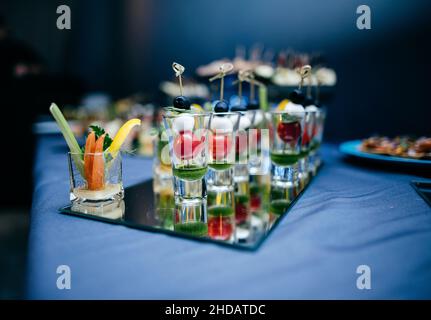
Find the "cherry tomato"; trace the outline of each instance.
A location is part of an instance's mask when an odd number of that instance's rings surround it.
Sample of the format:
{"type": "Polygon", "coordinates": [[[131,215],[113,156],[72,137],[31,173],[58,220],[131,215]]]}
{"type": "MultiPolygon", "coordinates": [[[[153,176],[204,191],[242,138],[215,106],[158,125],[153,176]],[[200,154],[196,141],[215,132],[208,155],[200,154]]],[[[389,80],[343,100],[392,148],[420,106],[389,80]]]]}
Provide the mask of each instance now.
{"type": "Polygon", "coordinates": [[[210,146],[210,150],[212,150],[212,154],[213,160],[221,160],[225,158],[227,156],[231,149],[232,145],[231,136],[229,135],[213,135],[210,141],[211,141],[210,146]]]}
{"type": "Polygon", "coordinates": [[[231,218],[229,217],[210,217],[208,220],[208,235],[212,238],[214,238],[222,240],[227,240],[231,237],[233,230],[233,226],[231,222],[231,218]]]}
{"type": "Polygon", "coordinates": [[[242,203],[237,202],[235,205],[235,213],[236,223],[240,224],[245,222],[247,219],[248,212],[247,210],[247,206],[242,203]]]}
{"type": "Polygon", "coordinates": [[[196,156],[200,152],[204,146],[204,142],[205,138],[204,135],[200,140],[190,131],[179,132],[174,141],[173,149],[176,156],[182,160],[189,160],[196,156]]]}
{"type": "Polygon", "coordinates": [[[301,126],[299,122],[281,122],[280,124],[279,122],[277,129],[277,133],[281,140],[282,140],[286,143],[290,143],[295,142],[299,139],[301,132],[301,126]]]}

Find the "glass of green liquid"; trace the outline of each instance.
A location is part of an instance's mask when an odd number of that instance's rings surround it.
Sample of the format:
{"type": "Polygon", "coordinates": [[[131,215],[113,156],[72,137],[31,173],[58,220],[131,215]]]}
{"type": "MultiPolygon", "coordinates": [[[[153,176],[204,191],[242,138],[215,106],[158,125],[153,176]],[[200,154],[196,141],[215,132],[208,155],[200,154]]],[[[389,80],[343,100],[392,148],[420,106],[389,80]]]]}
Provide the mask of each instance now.
{"type": "Polygon", "coordinates": [[[272,164],[271,167],[271,179],[273,184],[277,184],[284,187],[299,188],[298,177],[298,162],[301,157],[301,152],[303,132],[305,124],[305,112],[290,112],[273,110],[270,114],[270,156],[272,164]]]}
{"type": "Polygon", "coordinates": [[[326,112],[324,108],[319,108],[315,113],[315,119],[312,134],[310,145],[309,158],[309,167],[308,169],[310,174],[314,176],[316,174],[317,170],[321,164],[321,158],[319,152],[320,144],[321,146],[323,136],[325,119],[326,117],[326,112]]]}
{"type": "Polygon", "coordinates": [[[239,128],[235,135],[235,158],[236,162],[234,166],[234,179],[235,183],[244,182],[249,182],[248,156],[248,150],[249,144],[248,142],[249,130],[251,126],[251,122],[247,113],[248,112],[241,112],[239,123],[239,128]]]}
{"type": "Polygon", "coordinates": [[[248,117],[249,117],[251,125],[248,131],[248,161],[249,173],[252,175],[263,175],[269,173],[269,164],[268,153],[269,147],[268,124],[265,117],[265,113],[261,110],[251,110],[246,112],[248,117]]]}
{"type": "Polygon", "coordinates": [[[310,160],[309,162],[309,157],[311,142],[313,135],[313,131],[315,127],[315,117],[316,111],[305,111],[304,116],[304,128],[302,133],[301,150],[301,156],[299,160],[298,167],[299,190],[303,190],[308,183],[310,179],[309,168],[310,160]]]}
{"type": "Polygon", "coordinates": [[[208,193],[208,236],[212,239],[227,241],[234,241],[236,236],[235,229],[236,228],[235,221],[235,210],[234,195],[233,191],[228,191],[216,192],[209,190],[208,193]]]}
{"type": "Polygon", "coordinates": [[[208,125],[209,132],[208,135],[208,161],[209,169],[207,175],[208,186],[214,190],[212,191],[224,191],[233,190],[233,168],[235,164],[236,144],[236,134],[238,130],[239,122],[241,115],[239,112],[214,112],[208,125]]]}
{"type": "Polygon", "coordinates": [[[295,190],[291,188],[278,185],[270,185],[270,203],[268,211],[269,217],[268,226],[271,227],[276,220],[282,215],[286,212],[290,205],[297,195],[295,194],[295,190]]]}
{"type": "Polygon", "coordinates": [[[196,236],[204,236],[207,232],[207,223],[206,182],[205,177],[208,167],[208,132],[207,128],[210,121],[211,115],[206,113],[180,112],[169,111],[164,114],[163,119],[164,124],[169,141],[170,156],[173,176],[173,184],[175,203],[175,218],[174,230],[196,236]]]}
{"type": "Polygon", "coordinates": [[[161,189],[168,189],[173,190],[172,181],[172,169],[170,156],[169,151],[169,140],[166,131],[162,125],[161,125],[156,139],[154,139],[154,150],[156,150],[155,155],[153,161],[153,188],[154,192],[158,192],[161,189]]]}

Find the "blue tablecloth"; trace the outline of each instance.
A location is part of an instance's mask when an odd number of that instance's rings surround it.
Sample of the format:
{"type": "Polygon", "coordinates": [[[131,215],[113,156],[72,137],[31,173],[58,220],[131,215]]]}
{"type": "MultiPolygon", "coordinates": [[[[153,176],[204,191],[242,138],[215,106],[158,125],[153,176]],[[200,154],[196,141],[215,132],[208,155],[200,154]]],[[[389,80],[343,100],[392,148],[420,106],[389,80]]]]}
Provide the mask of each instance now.
{"type": "MultiPolygon", "coordinates": [[[[68,203],[68,171],[64,143],[60,136],[40,136],[38,143],[34,169],[35,187],[30,229],[27,286],[27,298],[71,298],[184,299],[227,299],[352,298],[356,299],[375,298],[431,298],[431,210],[408,183],[415,177],[409,175],[358,167],[343,161],[335,145],[323,145],[325,165],[300,200],[256,252],[244,252],[206,243],[197,242],[59,214],[57,209],[68,203]],[[71,269],[71,290],[59,290],[56,285],[57,277],[56,269],[60,265],[68,265],[71,269]],[[371,290],[359,290],[356,285],[357,277],[356,269],[360,265],[368,265],[371,269],[371,290]]],[[[124,183],[129,185],[151,178],[151,160],[126,157],[124,161],[124,183]]]]}

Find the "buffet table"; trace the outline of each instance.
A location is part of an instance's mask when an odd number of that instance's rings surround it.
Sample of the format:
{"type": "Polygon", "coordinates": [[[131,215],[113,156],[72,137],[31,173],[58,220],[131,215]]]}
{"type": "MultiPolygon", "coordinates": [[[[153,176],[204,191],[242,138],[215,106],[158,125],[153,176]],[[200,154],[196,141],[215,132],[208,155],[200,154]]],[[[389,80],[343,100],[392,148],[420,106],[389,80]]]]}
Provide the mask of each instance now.
{"type": "MultiPolygon", "coordinates": [[[[296,204],[256,252],[243,251],[161,234],[136,230],[120,226],[58,214],[58,208],[69,203],[69,183],[65,141],[61,136],[41,135],[38,140],[34,169],[34,191],[30,228],[27,285],[27,297],[31,299],[298,299],[372,299],[431,298],[431,209],[408,183],[417,177],[411,175],[360,167],[343,160],[334,144],[325,144],[322,149],[325,165],[296,204]],[[58,275],[56,271],[59,265],[68,265],[71,271],[71,290],[59,290],[56,285],[58,275]],[[359,290],[356,285],[359,275],[356,271],[361,264],[371,268],[371,289],[359,290]]],[[[124,156],[124,184],[128,186],[151,178],[151,159],[124,156]]]]}

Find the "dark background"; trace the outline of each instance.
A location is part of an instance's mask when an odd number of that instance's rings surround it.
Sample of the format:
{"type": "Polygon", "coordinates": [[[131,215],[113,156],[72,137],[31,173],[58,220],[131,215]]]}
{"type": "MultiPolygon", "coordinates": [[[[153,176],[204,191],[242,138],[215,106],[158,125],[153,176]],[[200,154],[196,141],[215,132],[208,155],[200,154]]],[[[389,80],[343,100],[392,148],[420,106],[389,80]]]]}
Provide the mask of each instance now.
{"type": "MultiPolygon", "coordinates": [[[[237,44],[249,47],[258,42],[276,50],[290,47],[298,51],[325,52],[330,66],[336,70],[338,77],[335,99],[331,102],[326,138],[339,140],[366,136],[375,132],[390,135],[409,133],[418,134],[430,134],[431,108],[429,104],[430,56],[429,42],[431,33],[429,20],[431,5],[421,0],[400,1],[380,0],[357,1],[335,0],[320,1],[302,0],[214,0],[139,0],[117,1],[96,0],[86,1],[59,1],[3,0],[0,9],[15,36],[34,47],[44,59],[50,73],[74,76],[84,83],[83,91],[103,90],[117,98],[138,91],[157,90],[159,82],[171,76],[170,63],[174,60],[183,63],[190,72],[200,65],[222,57],[232,57],[237,44]],[[56,7],[62,4],[70,5],[72,13],[72,30],[58,30],[56,26],[56,7]],[[356,8],[361,4],[370,5],[372,13],[372,30],[358,30],[356,26],[356,8]]],[[[47,94],[46,109],[52,99],[47,94]]]]}

